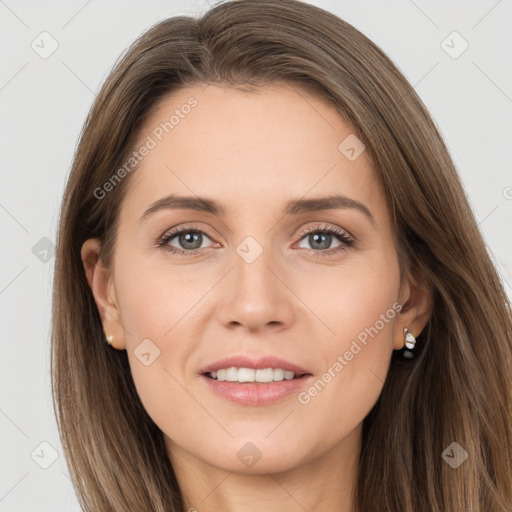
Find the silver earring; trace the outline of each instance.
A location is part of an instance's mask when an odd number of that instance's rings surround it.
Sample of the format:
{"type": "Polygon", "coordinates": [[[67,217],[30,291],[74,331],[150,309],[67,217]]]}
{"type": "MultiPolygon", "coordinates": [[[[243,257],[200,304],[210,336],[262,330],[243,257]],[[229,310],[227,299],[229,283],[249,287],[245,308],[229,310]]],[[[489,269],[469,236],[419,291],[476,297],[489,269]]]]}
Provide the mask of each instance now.
{"type": "Polygon", "coordinates": [[[416,338],[409,332],[407,328],[404,328],[405,345],[406,349],[406,350],[403,351],[403,357],[407,359],[413,359],[414,355],[413,351],[415,347],[416,343],[416,338]]]}
{"type": "Polygon", "coordinates": [[[108,337],[104,337],[104,341],[106,345],[111,346],[112,346],[111,343],[113,340],[113,335],[109,335],[108,337]]]}

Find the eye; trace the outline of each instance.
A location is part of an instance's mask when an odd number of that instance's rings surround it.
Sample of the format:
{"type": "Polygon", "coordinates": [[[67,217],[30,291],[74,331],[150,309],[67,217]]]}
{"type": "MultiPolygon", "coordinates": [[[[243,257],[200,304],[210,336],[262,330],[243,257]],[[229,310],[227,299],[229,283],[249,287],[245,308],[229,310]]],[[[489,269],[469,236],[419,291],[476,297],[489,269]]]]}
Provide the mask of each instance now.
{"type": "Polygon", "coordinates": [[[202,251],[200,250],[206,247],[202,244],[206,239],[210,239],[205,232],[192,226],[191,226],[181,228],[172,230],[166,233],[158,242],[158,246],[171,253],[183,255],[192,255],[202,251]]]}
{"type": "Polygon", "coordinates": [[[314,226],[301,233],[302,238],[300,242],[306,241],[310,244],[310,248],[314,251],[314,256],[322,257],[336,254],[349,248],[354,245],[354,239],[341,229],[323,225],[324,226],[314,226]],[[340,242],[334,249],[328,250],[335,239],[336,239],[340,242]]]}
{"type": "MultiPolygon", "coordinates": [[[[346,250],[354,245],[355,240],[343,230],[330,226],[322,225],[308,228],[300,233],[299,245],[305,241],[310,244],[309,250],[316,257],[331,256],[340,252],[346,250]],[[332,243],[337,239],[339,243],[334,248],[330,248],[332,243]]],[[[162,236],[157,242],[158,246],[171,253],[183,256],[191,256],[201,252],[211,246],[203,245],[207,240],[211,240],[209,236],[203,231],[195,226],[187,226],[179,228],[173,228],[162,236]]],[[[305,248],[301,244],[300,248],[305,248]]]]}

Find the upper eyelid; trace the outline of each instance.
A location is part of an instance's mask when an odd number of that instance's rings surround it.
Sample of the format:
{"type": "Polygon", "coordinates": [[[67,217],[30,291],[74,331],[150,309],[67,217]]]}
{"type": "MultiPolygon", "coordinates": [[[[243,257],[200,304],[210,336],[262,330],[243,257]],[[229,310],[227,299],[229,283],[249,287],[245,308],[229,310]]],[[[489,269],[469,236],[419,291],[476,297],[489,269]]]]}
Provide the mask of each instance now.
{"type": "Polygon", "coordinates": [[[335,226],[324,222],[319,225],[313,225],[303,229],[299,230],[300,236],[304,236],[310,232],[327,230],[328,231],[334,230],[339,231],[343,234],[350,238],[354,238],[352,234],[347,230],[338,226],[335,226]]]}
{"type": "Polygon", "coordinates": [[[207,230],[201,228],[195,225],[178,225],[165,231],[157,240],[164,240],[177,234],[179,234],[184,231],[196,231],[206,235],[211,238],[207,230]]]}

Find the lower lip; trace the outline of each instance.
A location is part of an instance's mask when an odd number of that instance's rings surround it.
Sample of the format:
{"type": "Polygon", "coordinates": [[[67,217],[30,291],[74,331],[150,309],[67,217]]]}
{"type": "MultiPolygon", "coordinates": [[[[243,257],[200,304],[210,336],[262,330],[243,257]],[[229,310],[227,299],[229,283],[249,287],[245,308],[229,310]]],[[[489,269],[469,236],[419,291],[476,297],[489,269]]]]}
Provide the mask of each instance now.
{"type": "Polygon", "coordinates": [[[297,393],[311,381],[313,375],[306,375],[296,379],[277,381],[266,383],[244,383],[215,380],[203,374],[200,376],[214,393],[229,400],[240,404],[253,406],[269,404],[280,400],[292,394],[297,393]]]}

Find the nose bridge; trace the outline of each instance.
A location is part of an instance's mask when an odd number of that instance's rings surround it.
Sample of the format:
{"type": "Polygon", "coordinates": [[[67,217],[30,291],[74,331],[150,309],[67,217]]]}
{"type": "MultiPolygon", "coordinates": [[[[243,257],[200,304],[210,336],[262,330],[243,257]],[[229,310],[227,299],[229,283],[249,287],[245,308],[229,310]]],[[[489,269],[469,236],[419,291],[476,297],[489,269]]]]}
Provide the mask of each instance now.
{"type": "Polygon", "coordinates": [[[234,259],[234,269],[235,279],[243,289],[252,290],[259,293],[266,291],[275,284],[270,282],[273,276],[269,269],[276,265],[275,259],[272,255],[272,250],[268,243],[265,248],[251,236],[247,238],[236,247],[234,259]]]}
{"type": "Polygon", "coordinates": [[[261,301],[269,302],[278,293],[275,289],[277,284],[275,277],[269,269],[278,265],[272,254],[272,249],[268,241],[265,247],[256,240],[253,236],[249,236],[240,243],[236,248],[233,260],[234,268],[234,283],[236,294],[238,298],[245,297],[247,300],[256,302],[261,301]]]}

